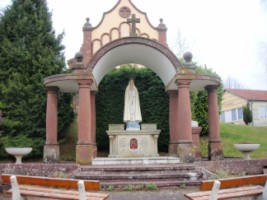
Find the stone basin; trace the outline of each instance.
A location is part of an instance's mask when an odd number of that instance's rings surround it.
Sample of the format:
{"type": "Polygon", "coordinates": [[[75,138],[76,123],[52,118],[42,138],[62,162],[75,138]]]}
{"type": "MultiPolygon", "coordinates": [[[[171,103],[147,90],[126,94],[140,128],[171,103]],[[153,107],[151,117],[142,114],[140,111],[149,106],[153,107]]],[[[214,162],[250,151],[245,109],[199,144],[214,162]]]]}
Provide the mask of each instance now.
{"type": "Polygon", "coordinates": [[[32,148],[30,147],[7,147],[9,148],[5,148],[6,152],[11,155],[13,155],[16,159],[16,163],[14,164],[21,164],[22,162],[22,157],[28,154],[32,151],[32,148]]]}
{"type": "Polygon", "coordinates": [[[234,144],[234,148],[240,151],[244,154],[244,159],[246,160],[250,160],[251,158],[250,159],[250,154],[253,150],[254,151],[260,147],[260,144],[234,144]]]}

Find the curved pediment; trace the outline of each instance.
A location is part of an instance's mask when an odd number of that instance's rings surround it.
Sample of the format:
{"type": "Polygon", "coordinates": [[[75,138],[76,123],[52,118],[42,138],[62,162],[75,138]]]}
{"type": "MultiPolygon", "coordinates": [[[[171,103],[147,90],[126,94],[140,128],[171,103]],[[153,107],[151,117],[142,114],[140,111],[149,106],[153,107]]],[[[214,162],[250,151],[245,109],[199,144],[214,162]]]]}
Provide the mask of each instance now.
{"type": "Polygon", "coordinates": [[[126,37],[130,36],[131,29],[131,25],[127,23],[127,19],[131,17],[133,13],[141,21],[136,26],[137,32],[137,36],[147,38],[154,40],[159,41],[159,36],[157,28],[152,25],[148,19],[146,13],[141,11],[129,0],[119,0],[117,4],[109,11],[104,13],[102,18],[98,25],[92,28],[92,33],[91,37],[92,43],[92,54],[96,53],[99,49],[108,43],[120,38],[126,37]]]}

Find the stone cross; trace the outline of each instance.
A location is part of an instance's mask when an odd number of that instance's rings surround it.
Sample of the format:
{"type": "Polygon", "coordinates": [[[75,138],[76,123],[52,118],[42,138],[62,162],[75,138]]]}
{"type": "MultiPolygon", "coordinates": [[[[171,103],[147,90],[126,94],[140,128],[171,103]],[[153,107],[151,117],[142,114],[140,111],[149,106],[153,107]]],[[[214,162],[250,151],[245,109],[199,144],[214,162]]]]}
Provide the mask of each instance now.
{"type": "Polygon", "coordinates": [[[136,29],[136,23],[140,23],[140,18],[136,18],[135,14],[132,14],[132,18],[128,18],[127,21],[127,23],[132,24],[132,30],[130,34],[131,37],[136,37],[137,36],[136,29]]]}

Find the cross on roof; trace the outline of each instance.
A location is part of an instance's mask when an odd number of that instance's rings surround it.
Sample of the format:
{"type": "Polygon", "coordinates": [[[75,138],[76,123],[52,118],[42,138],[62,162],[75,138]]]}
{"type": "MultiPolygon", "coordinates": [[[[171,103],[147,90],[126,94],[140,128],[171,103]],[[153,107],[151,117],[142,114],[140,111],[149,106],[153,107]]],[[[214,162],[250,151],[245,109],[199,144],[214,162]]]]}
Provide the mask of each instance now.
{"type": "Polygon", "coordinates": [[[137,36],[136,29],[136,23],[140,23],[140,18],[136,18],[135,14],[132,14],[132,18],[128,18],[127,21],[127,23],[132,24],[132,29],[130,33],[130,36],[135,37],[137,36]]]}

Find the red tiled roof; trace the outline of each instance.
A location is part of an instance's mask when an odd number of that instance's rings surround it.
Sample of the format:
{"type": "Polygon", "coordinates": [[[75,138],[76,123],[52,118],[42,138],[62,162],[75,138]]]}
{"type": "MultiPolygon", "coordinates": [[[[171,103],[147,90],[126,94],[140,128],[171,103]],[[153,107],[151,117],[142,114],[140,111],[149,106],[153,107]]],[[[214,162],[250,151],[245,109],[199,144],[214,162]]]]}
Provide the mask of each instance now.
{"type": "Polygon", "coordinates": [[[261,90],[251,90],[235,89],[225,89],[225,91],[229,92],[235,95],[243,98],[247,100],[263,101],[267,101],[267,91],[261,90]]]}

